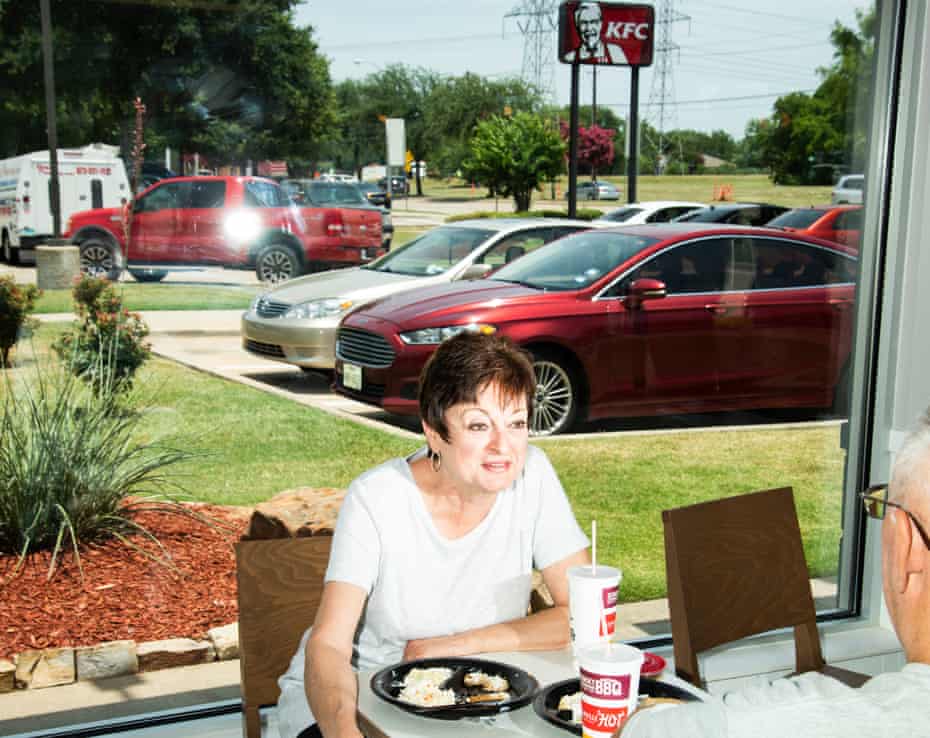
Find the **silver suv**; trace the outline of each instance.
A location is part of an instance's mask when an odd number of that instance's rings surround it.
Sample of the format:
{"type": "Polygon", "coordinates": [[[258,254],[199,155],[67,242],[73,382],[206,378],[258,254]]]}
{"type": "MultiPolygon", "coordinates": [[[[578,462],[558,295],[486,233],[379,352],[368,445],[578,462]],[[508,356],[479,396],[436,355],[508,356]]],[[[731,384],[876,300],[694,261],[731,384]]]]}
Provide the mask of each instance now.
{"type": "Polygon", "coordinates": [[[864,174],[852,174],[841,177],[832,191],[831,196],[831,200],[832,204],[862,204],[863,200],[864,174]]]}

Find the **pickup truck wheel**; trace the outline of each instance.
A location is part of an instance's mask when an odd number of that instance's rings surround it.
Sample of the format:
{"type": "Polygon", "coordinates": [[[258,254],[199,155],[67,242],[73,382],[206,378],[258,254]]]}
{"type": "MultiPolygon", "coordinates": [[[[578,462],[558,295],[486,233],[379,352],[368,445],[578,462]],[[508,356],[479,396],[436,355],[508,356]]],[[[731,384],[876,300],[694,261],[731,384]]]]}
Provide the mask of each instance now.
{"type": "Polygon", "coordinates": [[[298,276],[300,267],[297,257],[290,248],[281,244],[272,244],[261,251],[256,260],[256,273],[260,282],[271,284],[276,284],[298,276]]]}
{"type": "Polygon", "coordinates": [[[116,244],[110,240],[100,236],[93,236],[83,241],[79,246],[81,272],[87,276],[104,277],[112,281],[117,281],[122,271],[116,244]]]}

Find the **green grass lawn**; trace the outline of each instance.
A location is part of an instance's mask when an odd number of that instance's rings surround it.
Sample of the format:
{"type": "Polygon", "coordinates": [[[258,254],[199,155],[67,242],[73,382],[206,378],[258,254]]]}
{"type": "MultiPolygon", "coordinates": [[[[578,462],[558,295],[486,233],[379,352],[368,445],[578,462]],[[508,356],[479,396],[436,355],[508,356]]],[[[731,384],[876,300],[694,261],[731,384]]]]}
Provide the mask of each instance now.
{"type": "MultiPolygon", "coordinates": [[[[839,445],[839,426],[831,425],[794,430],[756,428],[734,431],[628,435],[578,439],[548,439],[539,442],[555,466],[583,528],[589,531],[592,518],[598,521],[600,561],[623,569],[622,599],[629,602],[665,596],[665,577],[661,509],[788,484],[794,487],[807,559],[812,573],[822,576],[836,573],[840,528],[843,452],[839,445]]],[[[177,480],[193,499],[219,504],[252,505],[283,490],[300,486],[345,486],[359,473],[388,458],[413,451],[419,443],[347,421],[270,394],[155,358],[140,372],[139,390],[150,402],[140,431],[146,440],[161,439],[199,451],[197,460],[184,466],[177,480]]],[[[43,325],[35,337],[32,346],[42,357],[58,328],[43,325]]],[[[31,348],[23,347],[19,356],[24,371],[33,363],[31,348]]]]}
{"type": "MultiPolygon", "coordinates": [[[[125,307],[131,311],[154,310],[198,310],[221,309],[245,309],[262,288],[256,285],[162,284],[140,284],[130,283],[118,283],[118,290],[122,295],[125,307]]],[[[45,290],[37,305],[35,313],[55,313],[72,312],[74,309],[71,290],[45,290]]]]}
{"type": "MultiPolygon", "coordinates": [[[[775,185],[765,174],[704,174],[700,175],[668,175],[660,176],[642,175],[637,178],[637,199],[641,201],[656,200],[681,200],[703,202],[711,202],[715,188],[726,184],[732,187],[733,199],[739,201],[762,201],[792,207],[801,207],[829,203],[831,187],[827,186],[795,186],[775,185]]],[[[488,192],[485,188],[478,187],[473,191],[469,185],[457,180],[448,181],[428,179],[424,185],[424,194],[436,198],[450,200],[476,200],[484,198],[488,192]]],[[[626,176],[602,176],[598,178],[617,184],[621,191],[620,203],[626,202],[626,176]]],[[[559,196],[564,200],[568,179],[564,176],[558,179],[559,196]]],[[[534,201],[550,198],[550,189],[548,183],[541,193],[534,193],[534,201]]],[[[608,208],[618,206],[617,202],[599,202],[594,207],[608,208]]],[[[416,207],[417,198],[411,198],[411,207],[416,207]]]]}

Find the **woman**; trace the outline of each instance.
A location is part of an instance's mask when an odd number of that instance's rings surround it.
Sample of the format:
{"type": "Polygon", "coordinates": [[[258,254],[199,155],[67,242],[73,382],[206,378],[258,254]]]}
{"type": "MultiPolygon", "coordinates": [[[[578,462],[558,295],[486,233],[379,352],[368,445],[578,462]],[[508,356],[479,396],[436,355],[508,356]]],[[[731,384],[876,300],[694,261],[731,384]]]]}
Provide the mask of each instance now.
{"type": "Polygon", "coordinates": [[[278,717],[282,738],[319,736],[360,738],[356,722],[357,689],[354,669],[372,669],[411,659],[503,651],[562,648],[569,641],[567,568],[589,563],[588,541],[578,525],[552,466],[542,452],[528,445],[528,422],[536,383],[528,355],[502,337],[463,333],[441,344],[422,371],[418,404],[428,446],[405,459],[393,459],[363,474],[351,484],[339,514],[322,598],[315,622],[281,681],[278,717]],[[527,616],[533,566],[539,568],[556,604],[553,608],[527,616]]]}

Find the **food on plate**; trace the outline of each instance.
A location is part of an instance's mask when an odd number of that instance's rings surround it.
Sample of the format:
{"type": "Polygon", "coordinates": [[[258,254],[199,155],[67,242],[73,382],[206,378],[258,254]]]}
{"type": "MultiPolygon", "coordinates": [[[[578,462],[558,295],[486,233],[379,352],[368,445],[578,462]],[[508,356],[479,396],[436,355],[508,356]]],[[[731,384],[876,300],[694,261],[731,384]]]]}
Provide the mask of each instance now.
{"type": "Polygon", "coordinates": [[[464,678],[464,683],[466,687],[479,687],[488,692],[502,692],[506,693],[510,687],[508,680],[504,676],[491,675],[481,671],[474,671],[466,674],[464,678]]]}
{"type": "Polygon", "coordinates": [[[564,695],[559,699],[558,712],[570,712],[571,716],[570,720],[572,723],[581,724],[581,691],[564,695]]]}
{"type": "Polygon", "coordinates": [[[509,692],[484,692],[470,695],[465,699],[469,703],[494,702],[499,702],[507,700],[511,697],[509,692]]]}
{"type": "Polygon", "coordinates": [[[410,670],[404,678],[403,687],[397,698],[410,704],[422,707],[447,706],[456,704],[456,692],[452,689],[441,689],[442,685],[452,677],[453,669],[445,667],[436,667],[432,668],[415,668],[410,670]]]}

